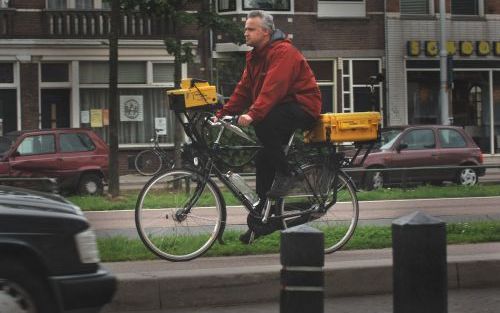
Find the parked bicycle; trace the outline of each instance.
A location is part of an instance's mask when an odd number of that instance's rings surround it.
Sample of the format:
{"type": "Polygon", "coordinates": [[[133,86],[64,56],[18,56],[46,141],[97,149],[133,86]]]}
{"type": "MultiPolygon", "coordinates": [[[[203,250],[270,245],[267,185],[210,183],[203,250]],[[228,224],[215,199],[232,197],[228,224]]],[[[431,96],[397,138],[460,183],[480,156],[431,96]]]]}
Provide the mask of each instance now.
{"type": "Polygon", "coordinates": [[[153,145],[150,149],[144,150],[138,153],[135,158],[134,163],[136,169],[139,174],[146,176],[151,176],[156,174],[161,171],[159,170],[172,168],[174,161],[163,148],[160,147],[159,140],[159,134],[160,129],[155,129],[154,137],[150,140],[153,145]]]}

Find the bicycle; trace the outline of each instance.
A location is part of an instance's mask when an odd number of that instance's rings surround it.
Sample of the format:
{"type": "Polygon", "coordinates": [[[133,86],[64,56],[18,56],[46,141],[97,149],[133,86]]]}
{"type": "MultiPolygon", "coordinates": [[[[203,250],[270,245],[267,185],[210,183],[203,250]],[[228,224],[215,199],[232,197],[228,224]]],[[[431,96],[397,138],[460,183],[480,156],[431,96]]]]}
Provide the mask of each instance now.
{"type": "Polygon", "coordinates": [[[353,234],[358,221],[359,209],[355,186],[348,176],[342,171],[342,167],[348,166],[352,160],[346,159],[342,153],[337,153],[335,146],[327,143],[319,144],[293,144],[293,134],[285,149],[289,159],[293,161],[295,168],[300,174],[292,189],[286,196],[276,199],[262,199],[265,203],[263,214],[259,214],[254,210],[258,203],[231,179],[231,173],[224,173],[221,169],[224,163],[220,158],[220,154],[226,147],[219,143],[224,131],[228,130],[249,139],[240,128],[230,123],[226,118],[220,119],[216,122],[212,122],[213,112],[198,110],[188,113],[184,110],[176,110],[175,114],[191,142],[194,149],[197,168],[186,167],[172,169],[157,175],[148,181],[140,193],[135,207],[135,221],[139,236],[147,248],[159,257],[171,261],[188,261],[205,253],[217,241],[223,243],[222,235],[227,227],[227,214],[225,200],[221,190],[214,180],[215,177],[230,191],[249,213],[247,223],[250,228],[260,234],[268,233],[277,226],[281,229],[303,224],[307,224],[324,232],[325,236],[325,253],[332,253],[345,245],[353,234]],[[211,143],[206,141],[203,136],[207,129],[217,129],[216,139],[211,143]]]}
{"type": "Polygon", "coordinates": [[[156,174],[164,168],[172,168],[174,161],[171,159],[166,151],[160,147],[159,142],[159,134],[160,129],[155,129],[155,133],[154,137],[149,140],[153,145],[153,147],[149,149],[139,152],[136,156],[134,162],[135,168],[140,175],[147,176],[151,176],[156,174]]]}

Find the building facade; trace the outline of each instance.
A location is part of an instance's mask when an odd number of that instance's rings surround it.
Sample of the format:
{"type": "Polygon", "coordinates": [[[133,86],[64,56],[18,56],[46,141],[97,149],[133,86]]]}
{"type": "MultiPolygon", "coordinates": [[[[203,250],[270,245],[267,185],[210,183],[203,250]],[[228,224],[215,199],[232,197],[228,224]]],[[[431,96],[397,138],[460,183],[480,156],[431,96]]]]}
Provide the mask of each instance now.
{"type": "MultiPolygon", "coordinates": [[[[454,125],[463,126],[481,148],[483,153],[492,154],[500,152],[500,2],[493,0],[446,0],[446,21],[449,74],[450,80],[448,89],[450,122],[454,125]]],[[[440,36],[439,7],[439,0],[387,0],[386,31],[387,120],[388,125],[417,124],[440,124],[439,90],[440,86],[439,43],[440,36]]]]}
{"type": "MultiPolygon", "coordinates": [[[[2,0],[0,4],[0,114],[2,133],[24,129],[64,127],[91,127],[106,140],[108,136],[108,37],[110,19],[109,2],[102,0],[2,0]]],[[[333,1],[279,0],[211,0],[218,12],[244,25],[246,14],[253,9],[267,10],[274,15],[277,27],[285,31],[308,60],[316,75],[323,95],[323,112],[350,112],[372,110],[385,112],[383,82],[370,82],[369,77],[384,72],[384,0],[333,1]]],[[[174,86],[174,72],[173,57],[167,53],[162,40],[167,29],[164,21],[137,12],[124,14],[119,45],[119,77],[120,111],[119,140],[121,170],[130,169],[135,153],[147,146],[155,128],[165,124],[165,134],[161,136],[162,145],[172,146],[174,136],[173,117],[165,102],[165,90],[174,86]]],[[[183,38],[192,43],[198,56],[195,63],[183,66],[182,77],[202,77],[216,82],[221,93],[228,98],[241,75],[244,64],[244,53],[249,47],[232,44],[224,33],[204,35],[202,31],[192,28],[185,31],[183,38]],[[212,55],[208,63],[203,56],[212,55]]],[[[201,10],[201,2],[193,1],[191,11],[201,10]]]]}

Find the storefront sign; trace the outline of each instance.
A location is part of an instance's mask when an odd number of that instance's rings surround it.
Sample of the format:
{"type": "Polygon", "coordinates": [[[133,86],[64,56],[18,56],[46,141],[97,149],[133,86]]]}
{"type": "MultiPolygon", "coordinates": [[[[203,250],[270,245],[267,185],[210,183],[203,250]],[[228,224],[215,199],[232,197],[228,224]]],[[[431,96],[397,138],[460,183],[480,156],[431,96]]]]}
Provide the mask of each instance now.
{"type": "Polygon", "coordinates": [[[457,47],[455,42],[453,41],[447,41],[447,46],[446,46],[448,54],[449,55],[455,55],[456,53],[457,47]]]}
{"type": "Polygon", "coordinates": [[[120,96],[120,121],[143,121],[143,96],[139,95],[133,95],[127,96],[123,95],[125,96],[120,96]]]}
{"type": "Polygon", "coordinates": [[[426,41],[425,44],[425,54],[428,56],[437,56],[439,52],[438,44],[437,41],[426,41]]]}
{"type": "MultiPolygon", "coordinates": [[[[489,41],[482,40],[480,41],[447,41],[446,47],[449,55],[454,55],[458,52],[462,56],[472,56],[474,53],[478,56],[488,56],[492,54],[495,56],[500,56],[500,41],[491,42],[489,41]]],[[[422,50],[422,42],[417,40],[407,41],[407,55],[413,57],[421,56],[422,50]]],[[[439,55],[439,41],[430,40],[428,41],[424,41],[424,50],[426,56],[434,57],[439,55]]]]}
{"type": "Polygon", "coordinates": [[[485,41],[479,41],[476,43],[477,47],[477,55],[482,56],[486,56],[490,54],[491,52],[491,47],[489,42],[485,41]]]}
{"type": "Polygon", "coordinates": [[[494,55],[496,56],[500,56],[500,42],[495,42],[494,45],[494,55]]]}
{"type": "Polygon", "coordinates": [[[474,47],[472,42],[470,41],[460,41],[460,55],[464,56],[468,56],[472,55],[474,51],[474,47]]]}
{"type": "Polygon", "coordinates": [[[421,41],[408,41],[407,44],[407,54],[410,56],[419,56],[421,51],[420,42],[421,41]]]}

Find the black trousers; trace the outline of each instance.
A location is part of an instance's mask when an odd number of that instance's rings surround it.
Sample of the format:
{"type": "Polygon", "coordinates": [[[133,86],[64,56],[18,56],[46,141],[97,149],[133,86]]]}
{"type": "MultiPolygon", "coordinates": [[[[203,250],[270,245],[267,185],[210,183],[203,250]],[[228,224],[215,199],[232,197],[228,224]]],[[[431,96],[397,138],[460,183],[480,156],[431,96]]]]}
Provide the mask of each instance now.
{"type": "Polygon", "coordinates": [[[263,147],[256,156],[256,191],[260,199],[265,199],[272,185],[275,175],[277,171],[285,175],[289,173],[290,171],[282,146],[287,144],[290,137],[297,129],[307,130],[313,127],[316,121],[313,117],[302,109],[299,104],[291,102],[275,105],[265,118],[254,125],[255,132],[263,147]]]}

